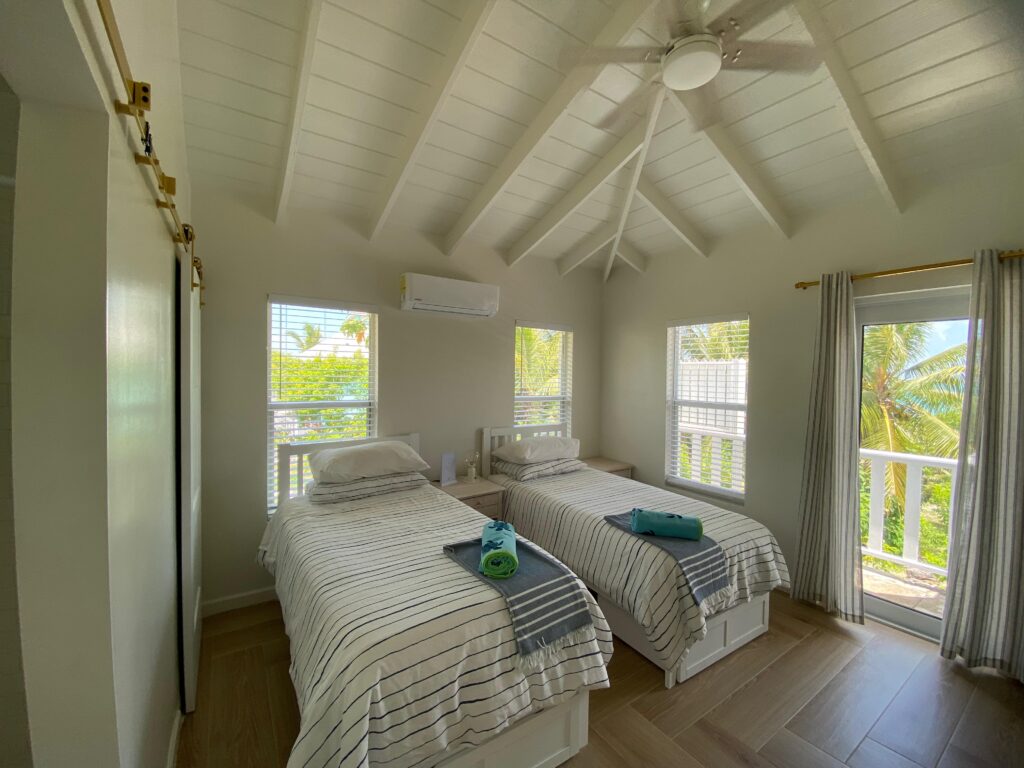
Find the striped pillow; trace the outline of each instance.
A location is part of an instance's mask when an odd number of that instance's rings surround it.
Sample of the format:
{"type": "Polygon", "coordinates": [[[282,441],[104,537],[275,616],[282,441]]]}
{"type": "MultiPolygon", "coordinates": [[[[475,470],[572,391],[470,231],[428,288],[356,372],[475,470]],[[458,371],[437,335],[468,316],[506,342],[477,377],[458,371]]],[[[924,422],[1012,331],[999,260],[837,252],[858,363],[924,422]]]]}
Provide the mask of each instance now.
{"type": "Polygon", "coordinates": [[[313,483],[307,490],[307,495],[311,503],[323,504],[348,501],[421,487],[429,482],[422,474],[415,472],[406,472],[338,483],[313,483]]]}
{"type": "Polygon", "coordinates": [[[542,477],[557,475],[577,471],[588,467],[584,462],[571,458],[561,458],[527,464],[520,464],[498,460],[492,460],[492,467],[494,472],[506,475],[515,480],[526,481],[542,477]]]}

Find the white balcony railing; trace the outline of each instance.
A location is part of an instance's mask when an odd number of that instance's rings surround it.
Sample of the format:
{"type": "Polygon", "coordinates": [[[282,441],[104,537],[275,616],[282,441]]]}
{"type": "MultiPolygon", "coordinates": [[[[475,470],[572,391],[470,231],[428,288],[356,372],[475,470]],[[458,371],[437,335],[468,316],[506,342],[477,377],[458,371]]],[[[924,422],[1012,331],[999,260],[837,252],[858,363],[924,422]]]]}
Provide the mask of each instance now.
{"type": "Polygon", "coordinates": [[[920,560],[920,545],[922,486],[922,470],[927,467],[950,470],[950,504],[953,504],[956,460],[869,449],[860,449],[860,458],[870,460],[870,493],[868,538],[866,546],[861,547],[863,553],[884,560],[934,573],[945,575],[947,569],[920,560]],[[883,551],[884,520],[886,491],[885,486],[885,466],[891,462],[906,465],[906,478],[904,508],[903,547],[901,556],[883,551]]]}

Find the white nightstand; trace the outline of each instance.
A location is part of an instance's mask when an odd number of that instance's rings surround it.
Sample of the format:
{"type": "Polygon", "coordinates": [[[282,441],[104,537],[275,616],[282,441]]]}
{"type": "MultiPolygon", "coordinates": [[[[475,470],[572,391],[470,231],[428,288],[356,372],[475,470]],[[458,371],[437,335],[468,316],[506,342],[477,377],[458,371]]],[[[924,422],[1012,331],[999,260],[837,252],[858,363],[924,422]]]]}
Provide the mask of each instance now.
{"type": "Polygon", "coordinates": [[[503,519],[503,487],[486,479],[481,478],[471,482],[466,481],[464,477],[459,477],[455,484],[442,487],[438,481],[432,481],[433,485],[490,518],[498,520],[503,519]]]}
{"type": "Polygon", "coordinates": [[[633,465],[624,462],[602,457],[592,457],[582,459],[582,461],[592,468],[627,478],[632,478],[633,465]]]}

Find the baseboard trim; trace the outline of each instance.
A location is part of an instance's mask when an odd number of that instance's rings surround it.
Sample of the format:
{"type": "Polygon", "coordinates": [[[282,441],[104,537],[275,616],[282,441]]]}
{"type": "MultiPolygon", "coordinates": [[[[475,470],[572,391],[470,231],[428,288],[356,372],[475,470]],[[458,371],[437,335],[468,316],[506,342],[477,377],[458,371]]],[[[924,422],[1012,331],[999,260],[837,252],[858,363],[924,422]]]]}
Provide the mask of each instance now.
{"type": "Polygon", "coordinates": [[[183,720],[183,715],[177,708],[174,713],[174,719],[171,734],[166,763],[166,768],[176,768],[178,746],[183,720]]]}
{"type": "Polygon", "coordinates": [[[232,610],[271,601],[276,599],[276,591],[274,587],[270,587],[231,595],[206,601],[202,604],[202,616],[206,617],[232,610]]]}

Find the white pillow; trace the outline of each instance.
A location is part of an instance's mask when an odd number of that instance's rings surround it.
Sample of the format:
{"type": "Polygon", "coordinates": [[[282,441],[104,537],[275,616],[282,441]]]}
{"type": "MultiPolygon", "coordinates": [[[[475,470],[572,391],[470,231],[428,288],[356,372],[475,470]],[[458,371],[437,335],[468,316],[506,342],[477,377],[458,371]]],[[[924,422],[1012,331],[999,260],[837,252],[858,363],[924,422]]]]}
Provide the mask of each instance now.
{"type": "Polygon", "coordinates": [[[526,481],[548,476],[559,475],[586,469],[587,465],[583,462],[576,459],[567,459],[563,458],[528,464],[519,464],[497,460],[492,462],[492,467],[495,473],[502,474],[519,481],[526,481]]]}
{"type": "Polygon", "coordinates": [[[313,477],[318,483],[341,483],[368,477],[374,477],[409,472],[417,472],[430,467],[407,443],[399,441],[381,441],[367,444],[320,450],[309,455],[309,462],[313,477]]]}
{"type": "Polygon", "coordinates": [[[500,460],[518,464],[526,464],[557,459],[575,458],[579,457],[579,441],[575,438],[542,436],[543,437],[533,437],[507,443],[491,453],[493,457],[500,460]]]}
{"type": "Polygon", "coordinates": [[[319,483],[311,482],[305,493],[310,501],[317,504],[349,501],[426,486],[430,482],[421,474],[414,472],[383,476],[364,478],[344,483],[319,483]]]}

